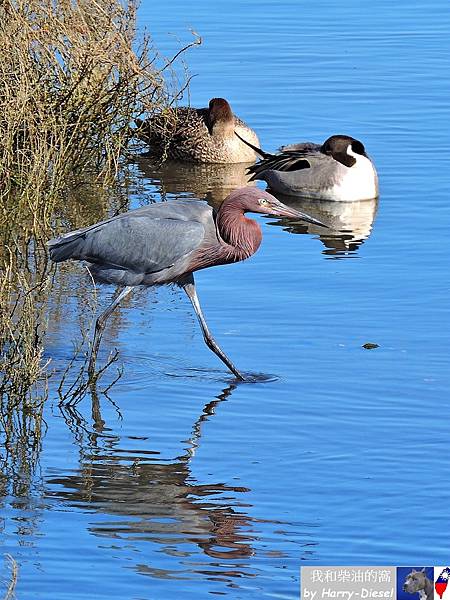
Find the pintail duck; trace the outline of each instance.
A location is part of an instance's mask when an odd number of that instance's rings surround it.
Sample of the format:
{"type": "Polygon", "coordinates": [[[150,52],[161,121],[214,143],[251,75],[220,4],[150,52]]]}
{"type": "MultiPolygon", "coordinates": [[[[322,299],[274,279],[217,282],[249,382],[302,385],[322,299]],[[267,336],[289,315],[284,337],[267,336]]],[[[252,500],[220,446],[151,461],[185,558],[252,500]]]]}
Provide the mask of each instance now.
{"type": "Polygon", "coordinates": [[[212,98],[209,103],[209,107],[199,109],[187,107],[175,108],[155,115],[145,121],[135,120],[138,127],[137,136],[149,145],[153,153],[159,156],[171,159],[200,163],[232,163],[255,162],[256,154],[252,146],[259,146],[259,141],[256,133],[241,120],[233,114],[229,103],[224,98],[212,98]]]}
{"type": "Polygon", "coordinates": [[[269,154],[254,146],[252,147],[263,158],[258,163],[248,168],[248,173],[252,175],[251,180],[265,180],[272,191],[286,195],[337,201],[352,201],[376,198],[378,194],[378,180],[375,168],[362,143],[354,138],[346,135],[332,135],[321,145],[308,142],[284,146],[278,154],[269,154]]]}

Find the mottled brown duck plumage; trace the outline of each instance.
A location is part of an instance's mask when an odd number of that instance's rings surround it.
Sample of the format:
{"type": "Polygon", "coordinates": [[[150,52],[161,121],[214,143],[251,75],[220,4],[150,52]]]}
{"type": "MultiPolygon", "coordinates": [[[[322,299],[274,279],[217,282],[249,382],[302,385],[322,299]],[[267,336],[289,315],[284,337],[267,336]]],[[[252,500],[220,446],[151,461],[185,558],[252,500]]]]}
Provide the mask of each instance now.
{"type": "Polygon", "coordinates": [[[260,145],[256,133],[240,119],[234,115],[228,102],[222,98],[212,98],[209,103],[209,107],[199,109],[188,107],[174,108],[155,115],[145,121],[136,120],[138,137],[148,144],[152,153],[160,157],[199,163],[230,163],[255,162],[256,152],[237,137],[235,132],[242,138],[256,146],[260,145]]]}

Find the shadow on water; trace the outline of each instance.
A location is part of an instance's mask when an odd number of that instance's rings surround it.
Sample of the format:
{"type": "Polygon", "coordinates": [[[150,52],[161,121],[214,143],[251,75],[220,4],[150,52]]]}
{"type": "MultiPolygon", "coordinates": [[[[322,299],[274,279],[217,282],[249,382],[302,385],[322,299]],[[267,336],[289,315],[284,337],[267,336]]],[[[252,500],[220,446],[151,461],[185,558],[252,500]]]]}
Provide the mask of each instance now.
{"type": "Polygon", "coordinates": [[[91,521],[88,531],[95,536],[112,538],[117,545],[120,539],[137,551],[142,543],[155,544],[158,551],[178,558],[172,570],[155,569],[149,560],[147,564],[142,564],[142,553],[133,568],[139,573],[171,579],[192,577],[194,573],[230,579],[257,576],[247,559],[256,553],[254,543],[259,537],[254,524],[267,522],[252,517],[241,508],[252,506],[240,497],[250,491],[249,487],[227,485],[223,483],[198,483],[192,474],[192,462],[199,447],[204,423],[214,416],[219,405],[228,400],[237,386],[231,383],[205,406],[193,425],[183,453],[172,460],[162,459],[159,451],[151,450],[134,451],[121,449],[121,438],[110,431],[102,417],[99,399],[95,393],[91,395],[92,405],[92,424],[74,407],[59,407],[80,451],[80,462],[78,472],[46,479],[46,498],[55,498],[72,507],[102,515],[98,521],[91,521]],[[214,561],[197,567],[191,562],[200,550],[214,561]]]}

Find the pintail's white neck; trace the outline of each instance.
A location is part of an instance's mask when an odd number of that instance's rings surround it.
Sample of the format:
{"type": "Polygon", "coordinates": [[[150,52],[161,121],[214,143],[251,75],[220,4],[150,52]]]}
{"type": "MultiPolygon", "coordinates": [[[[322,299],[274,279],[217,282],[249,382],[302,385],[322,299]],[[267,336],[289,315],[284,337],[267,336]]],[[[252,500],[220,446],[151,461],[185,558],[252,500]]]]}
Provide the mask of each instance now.
{"type": "Polygon", "coordinates": [[[347,153],[355,159],[355,164],[351,167],[347,167],[343,166],[338,178],[334,185],[329,191],[330,199],[353,201],[358,200],[371,199],[378,196],[378,185],[377,176],[372,163],[368,157],[354,152],[349,144],[347,148],[347,153]]]}
{"type": "Polygon", "coordinates": [[[354,152],[350,143],[347,148],[347,154],[357,160],[361,158],[367,158],[362,155],[354,152]]]}

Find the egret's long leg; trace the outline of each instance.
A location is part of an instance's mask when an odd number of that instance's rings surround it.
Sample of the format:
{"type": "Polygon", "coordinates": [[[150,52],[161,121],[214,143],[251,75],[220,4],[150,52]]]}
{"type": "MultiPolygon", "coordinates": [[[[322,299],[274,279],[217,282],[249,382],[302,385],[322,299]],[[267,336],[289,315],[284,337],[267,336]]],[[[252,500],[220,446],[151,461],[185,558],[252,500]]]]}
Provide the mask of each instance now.
{"type": "Polygon", "coordinates": [[[100,314],[96,321],[94,334],[88,368],[88,372],[89,376],[93,376],[95,373],[95,365],[99,347],[103,331],[108,318],[121,301],[133,291],[134,286],[126,286],[119,292],[110,305],[104,312],[100,314]]]}
{"type": "Polygon", "coordinates": [[[231,361],[220,348],[211,334],[209,330],[200,305],[196,291],[193,275],[191,274],[183,282],[179,283],[186,293],[192,304],[200,324],[205,342],[210,349],[219,357],[236,377],[242,381],[246,381],[242,374],[238,371],[231,361]]]}

